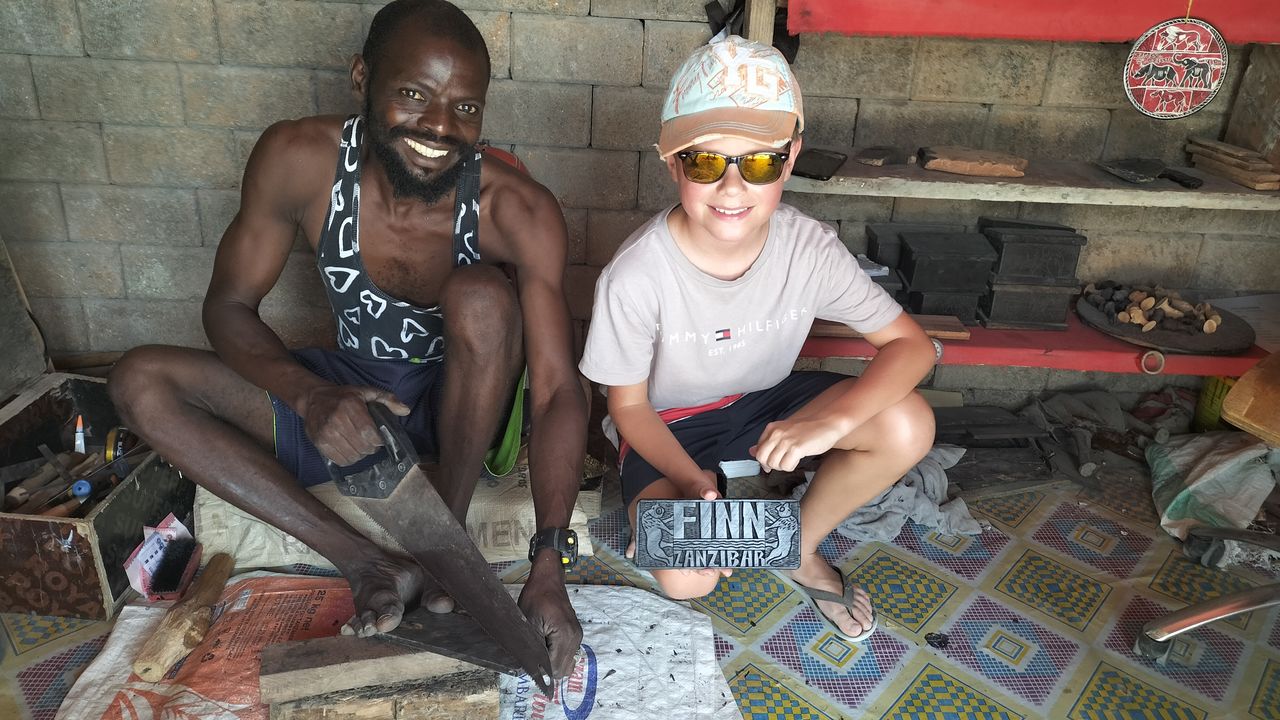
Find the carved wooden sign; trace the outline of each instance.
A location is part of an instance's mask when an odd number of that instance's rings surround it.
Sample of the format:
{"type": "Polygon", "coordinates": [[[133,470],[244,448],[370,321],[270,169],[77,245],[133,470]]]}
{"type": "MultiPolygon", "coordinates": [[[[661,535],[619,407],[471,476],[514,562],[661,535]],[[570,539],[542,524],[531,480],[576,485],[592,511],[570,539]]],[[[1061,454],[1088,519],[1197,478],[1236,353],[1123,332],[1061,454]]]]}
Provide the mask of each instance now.
{"type": "Polygon", "coordinates": [[[792,500],[641,500],[637,507],[638,530],[635,565],[645,568],[755,568],[794,569],[800,566],[799,544],[800,539],[799,502],[792,500]]]}

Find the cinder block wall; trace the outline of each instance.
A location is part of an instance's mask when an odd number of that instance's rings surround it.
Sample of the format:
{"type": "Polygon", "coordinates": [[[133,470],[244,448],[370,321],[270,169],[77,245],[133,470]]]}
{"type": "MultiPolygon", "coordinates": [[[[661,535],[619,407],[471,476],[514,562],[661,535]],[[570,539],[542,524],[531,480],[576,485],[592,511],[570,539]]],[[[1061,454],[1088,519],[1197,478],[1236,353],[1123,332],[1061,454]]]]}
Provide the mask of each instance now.
{"type": "MultiPolygon", "coordinates": [[[[198,312],[220,236],[238,207],[238,185],[245,160],[260,131],[275,120],[312,114],[354,112],[345,69],[381,2],[245,0],[44,0],[0,3],[0,130],[7,141],[0,162],[0,229],[53,352],[112,351],[152,342],[205,346],[198,312]]],[[[516,151],[563,203],[573,241],[568,283],[574,318],[585,320],[597,271],[634,227],[675,198],[672,186],[652,149],[665,85],[685,54],[708,37],[701,0],[461,0],[489,41],[494,74],[484,136],[516,151]]],[[[1124,45],[805,36],[795,69],[805,91],[810,145],[957,143],[1062,159],[1148,155],[1178,162],[1188,133],[1219,137],[1248,53],[1233,47],[1231,80],[1209,108],[1185,120],[1159,123],[1132,111],[1118,88],[1124,45]]],[[[1165,284],[1244,290],[1280,289],[1280,222],[1275,213],[1184,211],[787,194],[788,200],[837,225],[848,246],[860,251],[866,221],[944,219],[972,224],[980,212],[1064,221],[1089,233],[1080,276],[1143,279],[1156,275],[1165,284]]],[[[263,313],[290,344],[326,342],[333,333],[310,253],[301,242],[263,313]]]]}

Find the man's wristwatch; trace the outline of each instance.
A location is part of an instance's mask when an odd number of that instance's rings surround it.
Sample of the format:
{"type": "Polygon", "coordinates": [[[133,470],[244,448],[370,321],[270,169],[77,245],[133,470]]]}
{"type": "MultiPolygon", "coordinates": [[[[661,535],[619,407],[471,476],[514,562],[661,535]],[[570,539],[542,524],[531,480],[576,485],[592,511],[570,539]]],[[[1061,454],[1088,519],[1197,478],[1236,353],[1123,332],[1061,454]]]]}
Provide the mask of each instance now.
{"type": "Polygon", "coordinates": [[[545,548],[551,548],[558,552],[560,556],[562,567],[567,570],[574,566],[578,557],[578,539],[575,530],[564,528],[549,528],[537,532],[531,537],[528,558],[532,562],[536,553],[545,548]]]}

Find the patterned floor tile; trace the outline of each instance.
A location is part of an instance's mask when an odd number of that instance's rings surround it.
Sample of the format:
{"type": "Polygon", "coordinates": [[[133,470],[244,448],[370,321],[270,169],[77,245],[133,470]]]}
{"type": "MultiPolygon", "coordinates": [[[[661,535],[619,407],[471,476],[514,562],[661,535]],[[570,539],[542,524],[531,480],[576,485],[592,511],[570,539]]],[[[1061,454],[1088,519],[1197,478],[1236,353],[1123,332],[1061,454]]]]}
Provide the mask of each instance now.
{"type": "Polygon", "coordinates": [[[967,503],[970,509],[1011,528],[1017,528],[1046,497],[1045,493],[1037,491],[1024,492],[978,499],[967,503]]]}
{"type": "Polygon", "coordinates": [[[1158,527],[1159,517],[1155,509],[1150,481],[1145,479],[1129,479],[1110,483],[1104,488],[1095,489],[1091,488],[1081,490],[1077,496],[1081,500],[1103,506],[1121,516],[1147,527],[1158,527]]]}
{"type": "Polygon", "coordinates": [[[779,665],[788,669],[807,684],[818,689],[850,710],[858,708],[888,680],[907,654],[909,646],[889,632],[879,631],[862,643],[849,643],[833,633],[827,622],[818,617],[812,606],[806,602],[785,622],[779,624],[779,630],[760,644],[759,651],[779,665]]]}
{"type": "Polygon", "coordinates": [[[1172,640],[1174,646],[1165,665],[1140,657],[1132,651],[1134,641],[1145,623],[1168,613],[1170,609],[1138,595],[1131,599],[1115,622],[1105,640],[1105,646],[1130,663],[1141,665],[1151,671],[1162,675],[1206,698],[1220,702],[1227,698],[1234,681],[1243,664],[1241,660],[1245,650],[1243,643],[1216,630],[1211,626],[1202,627],[1182,634],[1172,640]]]}
{"type": "Polygon", "coordinates": [[[721,665],[736,652],[739,648],[732,638],[718,633],[714,633],[713,644],[717,660],[721,665]]]}
{"type": "Polygon", "coordinates": [[[624,508],[620,507],[612,511],[603,513],[598,517],[589,521],[588,526],[593,543],[605,545],[619,555],[624,555],[626,547],[629,542],[629,526],[624,508]]]}
{"type": "Polygon", "coordinates": [[[877,611],[892,618],[913,632],[918,632],[957,591],[957,586],[925,570],[882,550],[878,550],[847,575],[849,582],[861,586],[869,593],[877,611]]]}
{"type": "Polygon", "coordinates": [[[52,720],[71,685],[84,667],[93,659],[105,644],[108,634],[103,635],[57,654],[16,674],[16,678],[32,720],[52,720]]]}
{"type": "Polygon", "coordinates": [[[1024,718],[1023,714],[1018,713],[931,664],[927,664],[887,712],[882,716],[882,720],[897,720],[901,719],[920,720],[1011,720],[1024,718]]]}
{"type": "Polygon", "coordinates": [[[746,663],[728,682],[737,701],[744,720],[837,720],[837,716],[830,715],[790,689],[784,684],[753,663],[746,663]]]}
{"type": "Polygon", "coordinates": [[[767,570],[757,569],[737,570],[731,577],[722,579],[711,594],[691,601],[694,605],[726,624],[740,634],[746,633],[757,626],[763,619],[790,598],[794,591],[775,574],[767,570]]]}
{"type": "Polygon", "coordinates": [[[1070,502],[1065,502],[1058,505],[1049,516],[1032,535],[1033,540],[1120,579],[1128,578],[1152,544],[1151,538],[1070,502]]]}
{"type": "Polygon", "coordinates": [[[1249,709],[1251,715],[1262,720],[1280,720],[1280,662],[1273,660],[1268,660],[1249,709]]]}
{"type": "Polygon", "coordinates": [[[1277,650],[1280,651],[1280,619],[1272,624],[1271,630],[1268,641],[1268,645],[1277,650]]]}
{"type": "Polygon", "coordinates": [[[598,556],[588,556],[580,557],[574,568],[565,574],[566,583],[575,584],[611,585],[630,586],[636,585],[621,570],[612,566],[608,561],[608,557],[602,554],[598,556]]]}
{"type": "Polygon", "coordinates": [[[1078,631],[1083,631],[1093,619],[1098,610],[1111,592],[1111,586],[1082,574],[1038,552],[1027,550],[996,585],[996,590],[1060,621],[1078,631]]]}
{"type": "Polygon", "coordinates": [[[1067,716],[1071,720],[1203,720],[1208,717],[1206,711],[1167,694],[1112,665],[1102,662],[1097,667],[1067,716]]]}
{"type": "Polygon", "coordinates": [[[1008,545],[1009,539],[1005,534],[993,528],[975,536],[942,535],[909,520],[893,543],[966,580],[974,580],[984,572],[1008,545]]]}
{"type": "MultiPolygon", "coordinates": [[[[1187,604],[1192,604],[1251,587],[1253,584],[1229,572],[1217,569],[1204,567],[1186,558],[1180,548],[1173,548],[1149,585],[1151,590],[1187,604]]],[[[1244,613],[1222,621],[1243,630],[1247,629],[1254,613],[1244,613]]]]}
{"type": "Polygon", "coordinates": [[[0,622],[6,631],[15,654],[20,655],[93,624],[98,621],[73,618],[7,613],[0,615],[0,622]]]}
{"type": "Polygon", "coordinates": [[[837,531],[833,531],[820,544],[818,549],[823,558],[835,567],[840,567],[857,547],[857,542],[837,531]]]}
{"type": "Polygon", "coordinates": [[[984,596],[978,596],[951,621],[944,631],[950,640],[943,652],[945,656],[966,666],[1034,706],[1043,707],[1067,676],[1067,671],[1080,652],[1080,646],[984,596]]]}

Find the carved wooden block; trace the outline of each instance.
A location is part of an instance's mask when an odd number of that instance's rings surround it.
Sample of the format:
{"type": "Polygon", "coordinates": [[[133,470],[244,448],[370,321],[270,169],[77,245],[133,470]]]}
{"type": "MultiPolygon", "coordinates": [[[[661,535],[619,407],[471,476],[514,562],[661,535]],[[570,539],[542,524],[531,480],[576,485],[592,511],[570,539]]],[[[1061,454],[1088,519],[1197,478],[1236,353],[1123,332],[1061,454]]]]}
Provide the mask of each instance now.
{"type": "Polygon", "coordinates": [[[790,500],[641,500],[637,507],[638,535],[635,563],[640,568],[757,568],[794,569],[800,566],[799,545],[800,539],[799,502],[790,500]]]}

